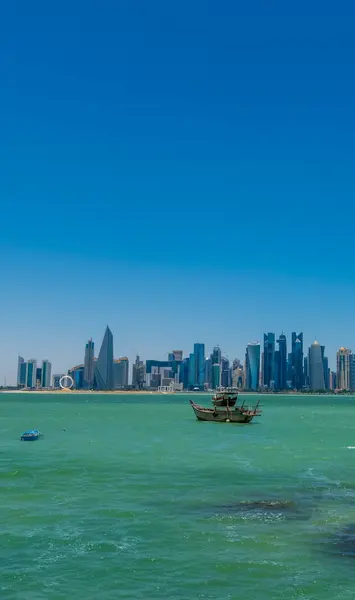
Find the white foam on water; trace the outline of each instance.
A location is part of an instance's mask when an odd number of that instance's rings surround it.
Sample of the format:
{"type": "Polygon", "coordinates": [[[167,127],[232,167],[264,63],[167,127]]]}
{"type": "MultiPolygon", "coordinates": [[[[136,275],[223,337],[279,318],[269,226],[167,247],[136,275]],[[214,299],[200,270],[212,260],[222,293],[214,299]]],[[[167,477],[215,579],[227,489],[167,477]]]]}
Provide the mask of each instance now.
{"type": "Polygon", "coordinates": [[[281,521],[285,521],[286,519],[285,515],[281,513],[277,513],[265,511],[247,511],[241,514],[241,519],[245,521],[273,522],[281,521]]]}

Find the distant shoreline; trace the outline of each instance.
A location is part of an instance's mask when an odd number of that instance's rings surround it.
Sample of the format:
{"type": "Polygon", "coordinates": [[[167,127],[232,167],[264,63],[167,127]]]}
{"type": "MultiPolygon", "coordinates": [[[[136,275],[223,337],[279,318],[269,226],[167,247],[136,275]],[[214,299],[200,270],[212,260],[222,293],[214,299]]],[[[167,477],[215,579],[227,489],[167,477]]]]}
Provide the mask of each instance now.
{"type": "Polygon", "coordinates": [[[146,395],[157,394],[163,394],[161,395],[180,393],[178,392],[165,392],[142,390],[114,390],[110,391],[88,390],[77,390],[65,389],[47,390],[40,389],[36,390],[0,390],[0,394],[2,393],[13,394],[45,394],[47,395],[52,394],[56,395],[60,394],[81,395],[111,395],[134,394],[142,394],[146,395]]]}
{"type": "MultiPolygon", "coordinates": [[[[33,394],[56,395],[143,395],[173,395],[210,396],[214,394],[214,391],[190,391],[166,391],[134,390],[114,390],[110,391],[88,390],[80,390],[60,389],[44,390],[40,389],[36,390],[9,390],[1,389],[0,394],[24,394],[29,395],[33,394]]],[[[238,391],[238,395],[245,396],[291,396],[289,397],[298,396],[354,396],[355,393],[347,392],[344,393],[340,392],[335,393],[333,392],[318,393],[289,391],[281,392],[264,392],[238,391]]]]}

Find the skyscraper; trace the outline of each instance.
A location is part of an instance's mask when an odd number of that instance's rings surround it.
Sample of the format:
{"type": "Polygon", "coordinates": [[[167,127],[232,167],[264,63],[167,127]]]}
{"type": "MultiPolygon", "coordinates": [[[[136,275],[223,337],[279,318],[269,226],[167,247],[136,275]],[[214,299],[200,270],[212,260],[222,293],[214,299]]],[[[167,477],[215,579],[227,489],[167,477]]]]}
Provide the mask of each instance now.
{"type": "Polygon", "coordinates": [[[264,352],[262,352],[261,355],[261,364],[259,376],[259,389],[264,389],[264,352]]]}
{"type": "Polygon", "coordinates": [[[325,385],[325,389],[328,390],[330,389],[329,384],[330,386],[330,372],[328,364],[328,358],[324,356],[323,359],[324,380],[325,385]]]}
{"type": "Polygon", "coordinates": [[[270,332],[264,335],[264,384],[268,389],[273,388],[274,384],[275,374],[274,375],[275,359],[274,355],[275,353],[275,334],[270,332]]]}
{"type": "Polygon", "coordinates": [[[280,366],[280,352],[279,350],[275,350],[274,357],[274,381],[270,383],[273,383],[273,387],[269,389],[272,389],[280,390],[282,389],[281,385],[280,366]]]}
{"type": "Polygon", "coordinates": [[[247,345],[246,352],[246,380],[245,384],[247,389],[253,390],[257,390],[259,385],[260,359],[260,342],[252,342],[247,345]]]}
{"type": "Polygon", "coordinates": [[[298,390],[302,389],[304,384],[303,369],[303,333],[296,334],[296,332],[292,332],[292,384],[293,388],[298,390]]]}
{"type": "Polygon", "coordinates": [[[232,365],[232,369],[234,370],[239,368],[241,365],[241,363],[240,359],[236,358],[233,361],[232,365]]]}
{"type": "Polygon", "coordinates": [[[337,383],[337,388],[341,390],[351,390],[351,378],[352,356],[352,351],[346,348],[342,347],[337,351],[337,373],[336,377],[337,383]]]}
{"type": "Polygon", "coordinates": [[[194,385],[198,387],[203,388],[205,381],[205,375],[204,371],[205,363],[205,345],[201,343],[194,343],[195,369],[195,380],[194,385]]]}
{"type": "Polygon", "coordinates": [[[292,387],[293,385],[293,355],[291,351],[289,354],[288,352],[287,363],[287,381],[288,387],[292,387]]]}
{"type": "MultiPolygon", "coordinates": [[[[194,343],[194,352],[189,354],[189,365],[188,384],[189,388],[196,388],[203,389],[205,381],[205,345],[200,343],[194,343]]],[[[179,365],[181,362],[179,360],[179,365]]],[[[181,354],[182,357],[182,351],[181,354]]]]}
{"type": "Polygon", "coordinates": [[[37,363],[35,359],[31,359],[27,361],[26,366],[25,387],[30,388],[35,388],[36,386],[37,363]]]}
{"type": "Polygon", "coordinates": [[[136,357],[135,363],[133,364],[132,373],[132,384],[134,388],[139,390],[143,389],[145,376],[145,367],[144,362],[140,360],[140,356],[138,354],[136,357]]]}
{"type": "Polygon", "coordinates": [[[309,379],[309,358],[310,357],[306,356],[304,358],[303,364],[304,363],[304,371],[303,379],[305,387],[309,388],[310,384],[309,379]]]}
{"type": "Polygon", "coordinates": [[[221,385],[221,351],[219,346],[215,346],[210,356],[211,364],[211,389],[218,389],[221,385]]]}
{"type": "Polygon", "coordinates": [[[218,345],[217,347],[214,347],[212,353],[211,352],[211,357],[212,365],[215,364],[221,364],[221,351],[218,345]]]}
{"type": "Polygon", "coordinates": [[[329,389],[331,390],[335,390],[336,388],[336,373],[332,371],[330,371],[329,380],[329,389]]]}
{"type": "Polygon", "coordinates": [[[195,384],[196,378],[196,357],[194,353],[190,353],[189,357],[188,376],[188,385],[191,389],[195,387],[196,387],[196,382],[195,384]]]}
{"type": "Polygon", "coordinates": [[[38,367],[36,369],[36,388],[40,388],[41,387],[42,373],[42,368],[38,367]]]}
{"type": "Polygon", "coordinates": [[[84,385],[85,389],[92,389],[94,381],[94,343],[90,337],[85,347],[84,368],[84,385]]]}
{"type": "Polygon", "coordinates": [[[96,363],[94,373],[94,385],[96,389],[105,391],[113,389],[113,336],[111,331],[107,325],[104,337],[96,363]]]}
{"type": "Polygon", "coordinates": [[[225,388],[231,387],[231,373],[229,360],[225,357],[221,357],[221,386],[225,388]]]}
{"type": "Polygon", "coordinates": [[[47,360],[43,360],[42,363],[41,383],[41,387],[44,388],[49,388],[51,384],[51,363],[47,360]]]}
{"type": "Polygon", "coordinates": [[[311,346],[309,350],[309,359],[308,363],[310,388],[313,390],[325,390],[324,371],[323,354],[322,349],[318,341],[314,341],[311,346]]]}
{"type": "Polygon", "coordinates": [[[18,358],[17,379],[17,386],[20,387],[24,387],[26,382],[26,362],[25,362],[23,357],[19,356],[18,358]]]}
{"type": "Polygon", "coordinates": [[[189,378],[189,359],[187,356],[182,362],[180,366],[180,370],[179,379],[180,383],[182,383],[184,389],[188,389],[189,383],[188,376],[189,378]]]}
{"type": "Polygon", "coordinates": [[[243,366],[239,365],[237,368],[233,369],[232,376],[232,384],[233,388],[243,388],[244,386],[244,373],[243,366]]]}
{"type": "Polygon", "coordinates": [[[215,362],[212,366],[212,389],[215,389],[220,388],[221,384],[221,365],[215,362]]]}
{"type": "Polygon", "coordinates": [[[127,387],[128,385],[129,360],[127,357],[123,357],[113,361],[113,369],[114,389],[122,389],[127,387]]]}
{"type": "Polygon", "coordinates": [[[279,346],[278,367],[278,375],[277,388],[284,391],[287,387],[287,343],[286,336],[282,333],[277,341],[279,346]]]}
{"type": "Polygon", "coordinates": [[[325,389],[329,389],[329,385],[328,368],[328,359],[325,355],[325,346],[321,346],[322,360],[324,376],[324,383],[325,389]]]}
{"type": "Polygon", "coordinates": [[[84,388],[84,366],[85,365],[81,364],[75,366],[68,370],[68,375],[71,376],[74,382],[74,388],[78,390],[84,388]]]}
{"type": "Polygon", "coordinates": [[[205,368],[204,366],[205,372],[205,384],[207,384],[207,387],[210,388],[212,387],[212,362],[210,357],[205,359],[205,368]]]}

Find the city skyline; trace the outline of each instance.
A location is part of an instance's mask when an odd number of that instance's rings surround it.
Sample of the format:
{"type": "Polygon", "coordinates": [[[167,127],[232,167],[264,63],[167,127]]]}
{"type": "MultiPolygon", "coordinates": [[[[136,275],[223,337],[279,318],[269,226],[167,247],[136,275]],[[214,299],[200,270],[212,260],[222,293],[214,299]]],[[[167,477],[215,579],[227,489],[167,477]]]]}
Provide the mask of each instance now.
{"type": "MultiPolygon", "coordinates": [[[[336,355],[336,370],[332,372],[325,347],[315,340],[306,350],[303,345],[303,333],[291,332],[291,344],[287,352],[288,342],[284,331],[278,336],[271,332],[263,334],[263,345],[259,342],[249,342],[246,347],[244,361],[236,357],[231,361],[217,344],[209,354],[202,342],[194,342],[193,351],[185,356],[183,350],[173,350],[167,353],[167,360],[149,358],[140,362],[141,357],[137,356],[131,370],[128,356],[115,359],[113,334],[107,325],[97,357],[95,354],[95,344],[91,337],[85,345],[83,363],[53,375],[53,381],[59,382],[60,377],[69,374],[72,378],[74,387],[78,389],[93,389],[104,391],[124,388],[131,385],[136,389],[143,387],[153,388],[175,386],[175,392],[179,389],[200,389],[236,386],[248,390],[274,390],[278,391],[290,389],[299,390],[355,389],[355,356],[350,349],[340,347],[336,355]],[[143,369],[141,376],[141,364],[143,369]]],[[[46,359],[42,361],[42,367],[38,368],[37,359],[25,359],[19,355],[17,363],[17,388],[47,388],[51,386],[51,362],[46,359]]]]}

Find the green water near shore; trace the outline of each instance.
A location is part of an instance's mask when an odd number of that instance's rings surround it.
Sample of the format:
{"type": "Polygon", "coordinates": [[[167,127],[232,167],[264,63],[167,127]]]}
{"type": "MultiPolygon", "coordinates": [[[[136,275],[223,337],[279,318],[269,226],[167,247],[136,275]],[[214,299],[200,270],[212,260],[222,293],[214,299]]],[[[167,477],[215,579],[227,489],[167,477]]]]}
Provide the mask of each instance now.
{"type": "Polygon", "coordinates": [[[5,600],[24,598],[92,600],[96,599],[249,600],[355,600],[355,557],[343,553],[355,550],[341,535],[355,520],[355,451],[346,447],[355,445],[355,398],[262,396],[264,413],[258,423],[246,426],[196,422],[186,396],[131,396],[0,395],[0,597],[5,600]],[[28,443],[18,441],[22,430],[36,426],[45,433],[43,441],[28,443]]]}

